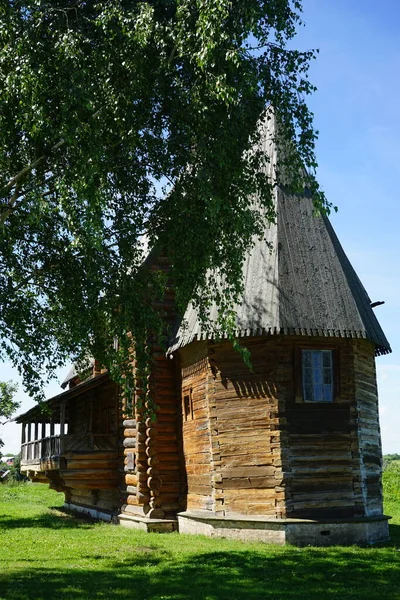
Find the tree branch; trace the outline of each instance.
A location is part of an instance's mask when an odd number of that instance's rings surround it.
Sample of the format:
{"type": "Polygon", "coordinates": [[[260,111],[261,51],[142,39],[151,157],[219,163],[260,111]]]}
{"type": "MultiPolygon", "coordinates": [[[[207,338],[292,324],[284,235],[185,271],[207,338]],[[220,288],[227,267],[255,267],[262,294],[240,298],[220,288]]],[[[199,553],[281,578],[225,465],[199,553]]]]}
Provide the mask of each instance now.
{"type": "MultiPolygon", "coordinates": [[[[19,192],[21,185],[18,185],[25,176],[34,169],[42,163],[48,156],[47,154],[43,154],[43,155],[25,167],[7,183],[2,190],[2,195],[4,195],[13,188],[14,184],[16,187],[12,197],[8,203],[8,207],[3,214],[0,215],[0,226],[4,225],[5,222],[9,216],[15,204],[20,196],[19,192]]],[[[56,144],[52,147],[49,154],[50,154],[65,144],[65,141],[62,139],[56,144]]]]}
{"type": "MultiPolygon", "coordinates": [[[[25,167],[18,173],[5,185],[1,191],[1,195],[4,196],[29,173],[43,162],[47,158],[66,143],[64,139],[62,139],[54,145],[47,154],[44,154],[25,167]]],[[[3,226],[15,204],[19,197],[19,193],[16,194],[16,189],[4,213],[0,215],[0,226],[3,226]]],[[[92,118],[98,117],[102,109],[101,108],[94,113],[93,112],[92,118]]]]}

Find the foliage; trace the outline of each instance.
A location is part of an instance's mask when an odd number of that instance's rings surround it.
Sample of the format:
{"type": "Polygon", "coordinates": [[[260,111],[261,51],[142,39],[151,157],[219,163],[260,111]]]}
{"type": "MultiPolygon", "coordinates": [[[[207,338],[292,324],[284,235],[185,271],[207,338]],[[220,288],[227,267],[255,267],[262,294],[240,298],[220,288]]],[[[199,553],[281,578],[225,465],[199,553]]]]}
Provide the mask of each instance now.
{"type": "Polygon", "coordinates": [[[385,469],[390,466],[393,461],[400,461],[400,454],[394,453],[392,454],[387,454],[383,456],[383,463],[384,469],[385,469]]]}
{"type": "Polygon", "coordinates": [[[383,483],[385,494],[385,498],[389,501],[397,501],[400,505],[400,460],[393,460],[388,464],[384,470],[383,475],[383,483]]]}
{"type": "MultiPolygon", "coordinates": [[[[378,548],[337,547],[327,548],[297,548],[173,534],[150,534],[105,524],[96,524],[68,516],[58,511],[63,501],[63,497],[40,484],[28,484],[16,487],[0,486],[0,536],[3,555],[6,559],[0,572],[0,598],[10,600],[38,600],[52,598],[64,600],[108,599],[167,600],[291,600],[304,599],[379,600],[383,596],[395,600],[399,598],[400,540],[378,548]]],[[[400,514],[391,531],[400,526],[400,514]]]]}
{"type": "MultiPolygon", "coordinates": [[[[20,402],[14,400],[14,395],[18,388],[17,384],[13,384],[12,382],[0,382],[0,418],[5,418],[7,421],[20,406],[20,402]]],[[[0,438],[0,449],[4,444],[0,438]]],[[[0,424],[5,424],[3,423],[0,422],[0,424]]],[[[1,459],[1,452],[0,457],[1,459]]]]}
{"type": "Polygon", "coordinates": [[[10,481],[18,482],[22,482],[27,481],[27,477],[23,474],[22,474],[20,470],[21,464],[21,454],[19,454],[14,456],[14,460],[12,465],[10,468],[10,473],[9,477],[10,481]]]}
{"type": "Polygon", "coordinates": [[[169,281],[143,262],[149,248],[162,248],[169,257],[180,308],[192,297],[206,323],[209,303],[215,299],[221,310],[220,327],[232,330],[231,306],[242,290],[241,269],[244,254],[255,235],[262,236],[267,221],[274,218],[272,190],[280,182],[293,191],[308,187],[319,210],[329,208],[312,175],[306,175],[303,165],[312,173],[315,167],[314,142],[316,135],[304,97],[313,90],[306,73],[314,52],[287,49],[300,22],[300,0],[155,0],[106,2],[78,0],[8,0],[0,3],[0,356],[16,364],[31,392],[39,393],[38,379],[44,367],[51,373],[68,358],[75,359],[93,354],[128,386],[132,354],[130,332],[137,343],[137,358],[142,359],[150,333],[159,340],[165,332],[157,305],[169,281]],[[260,138],[259,120],[266,117],[265,106],[274,106],[283,148],[274,178],[265,177],[266,158],[262,150],[250,151],[260,138]],[[215,290],[215,274],[223,275],[227,283],[223,294],[215,290]]]}

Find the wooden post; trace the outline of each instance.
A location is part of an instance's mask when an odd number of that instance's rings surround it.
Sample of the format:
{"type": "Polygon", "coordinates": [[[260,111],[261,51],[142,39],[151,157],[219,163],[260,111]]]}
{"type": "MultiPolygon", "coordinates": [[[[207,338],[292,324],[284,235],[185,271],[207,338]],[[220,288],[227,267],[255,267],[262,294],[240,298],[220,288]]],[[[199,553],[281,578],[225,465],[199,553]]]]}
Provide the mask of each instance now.
{"type": "Polygon", "coordinates": [[[27,458],[27,448],[25,444],[26,436],[26,423],[22,423],[21,442],[21,460],[22,462],[26,460],[27,458]]]}
{"type": "Polygon", "coordinates": [[[62,455],[64,450],[64,445],[65,425],[65,400],[62,400],[60,406],[60,455],[62,455]]]}
{"type": "Polygon", "coordinates": [[[34,434],[33,441],[34,439],[33,448],[33,457],[35,460],[40,458],[39,453],[40,455],[39,446],[39,440],[38,442],[39,436],[39,423],[35,421],[34,426],[34,434]]]}
{"type": "Polygon", "coordinates": [[[45,452],[44,453],[45,447],[45,442],[44,440],[46,436],[46,424],[47,423],[43,422],[41,424],[41,433],[40,452],[40,457],[41,459],[44,458],[45,452]]]}
{"type": "Polygon", "coordinates": [[[50,437],[48,447],[49,448],[48,453],[49,456],[51,456],[55,453],[53,451],[54,449],[55,439],[54,441],[55,427],[54,415],[53,412],[50,418],[50,437]]]}
{"type": "Polygon", "coordinates": [[[31,432],[32,434],[31,428],[31,424],[29,421],[27,428],[27,460],[30,460],[32,457],[32,446],[30,442],[31,442],[31,432]]]}
{"type": "Polygon", "coordinates": [[[94,450],[94,444],[93,423],[93,395],[91,392],[89,402],[89,414],[88,425],[88,429],[90,444],[90,450],[94,450]]]}
{"type": "Polygon", "coordinates": [[[95,359],[94,361],[92,375],[93,373],[93,377],[97,376],[97,375],[101,374],[102,369],[99,361],[95,359]]]}

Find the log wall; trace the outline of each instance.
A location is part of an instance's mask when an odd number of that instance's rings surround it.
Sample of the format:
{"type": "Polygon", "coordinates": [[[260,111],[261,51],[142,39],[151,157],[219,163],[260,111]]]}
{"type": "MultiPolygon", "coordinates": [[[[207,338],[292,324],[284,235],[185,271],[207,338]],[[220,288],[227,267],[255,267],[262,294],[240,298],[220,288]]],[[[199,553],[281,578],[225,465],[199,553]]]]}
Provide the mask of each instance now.
{"type": "Polygon", "coordinates": [[[227,342],[216,344],[193,344],[181,351],[182,401],[191,390],[192,415],[185,420],[185,409],[183,405],[183,444],[188,488],[187,510],[209,510],[221,515],[252,514],[281,515],[284,508],[284,496],[282,464],[280,448],[281,443],[280,420],[278,413],[278,393],[273,377],[278,368],[275,348],[272,342],[259,339],[247,342],[252,354],[253,373],[244,363],[242,358],[227,342]]]}
{"type": "Polygon", "coordinates": [[[82,489],[75,488],[69,489],[65,496],[65,502],[100,511],[103,511],[110,514],[116,514],[120,508],[120,495],[115,488],[111,490],[94,490],[83,488],[82,489]]]}
{"type": "Polygon", "coordinates": [[[153,353],[153,366],[151,386],[151,392],[157,406],[155,423],[151,418],[146,421],[147,484],[150,496],[149,504],[150,508],[148,515],[155,518],[167,518],[174,517],[181,506],[183,487],[181,461],[180,423],[178,411],[177,392],[177,378],[175,362],[165,357],[165,351],[156,348],[153,353]]]}
{"type": "Polygon", "coordinates": [[[246,346],[251,352],[252,372],[245,364],[241,356],[227,342],[210,345],[209,349],[212,372],[212,386],[210,382],[210,411],[214,421],[212,425],[213,443],[216,471],[214,477],[214,486],[220,509],[227,515],[242,514],[249,515],[260,514],[272,516],[281,516],[284,509],[284,496],[281,448],[281,418],[278,412],[279,390],[275,380],[280,369],[285,369],[278,363],[276,346],[273,340],[260,339],[246,340],[246,346]]]}
{"type": "Polygon", "coordinates": [[[61,461],[60,470],[54,474],[53,487],[62,484],[66,501],[83,506],[115,513],[120,505],[120,489],[121,479],[118,440],[119,403],[117,386],[112,381],[107,381],[93,391],[72,401],[70,408],[69,436],[66,437],[66,447],[61,461]]]}
{"type": "MultiPolygon", "coordinates": [[[[138,377],[137,384],[134,414],[123,421],[125,486],[124,493],[126,498],[122,508],[122,513],[153,518],[165,518],[174,517],[182,505],[183,482],[182,477],[182,461],[179,407],[177,398],[179,378],[174,361],[165,356],[165,350],[158,347],[152,347],[152,370],[145,387],[138,377]],[[155,419],[149,416],[148,409],[153,412],[156,405],[155,419]]],[[[158,305],[166,324],[170,326],[175,318],[175,294],[172,284],[166,289],[164,297],[158,305]]],[[[151,269],[168,273],[169,267],[168,259],[162,254],[156,257],[151,269]]],[[[133,367],[137,368],[135,361],[133,367]]]]}
{"type": "Polygon", "coordinates": [[[252,372],[228,343],[194,343],[180,351],[182,386],[183,447],[187,482],[187,510],[209,510],[222,515],[262,515],[274,517],[311,518],[351,517],[382,514],[381,495],[381,456],[373,346],[364,340],[333,339],[276,336],[268,338],[253,338],[244,342],[251,352],[252,372]],[[304,403],[298,396],[299,366],[296,355],[303,346],[319,349],[330,348],[335,349],[335,371],[338,375],[334,402],[304,403]],[[185,407],[185,398],[191,395],[192,408],[185,407]]]}
{"type": "Polygon", "coordinates": [[[354,393],[354,375],[352,345],[349,340],[325,340],[320,338],[308,339],[295,338],[285,342],[282,348],[292,366],[292,373],[286,384],[280,383],[286,390],[284,401],[280,407],[281,413],[285,415],[287,422],[287,458],[285,482],[286,492],[286,516],[300,518],[349,517],[356,516],[357,512],[354,489],[354,473],[357,468],[354,459],[357,453],[357,434],[356,411],[354,393]],[[292,390],[290,382],[301,378],[301,373],[296,373],[296,351],[305,345],[317,349],[331,348],[335,350],[334,371],[339,374],[339,389],[335,389],[335,400],[331,403],[311,403],[297,402],[292,390]]]}
{"type": "Polygon", "coordinates": [[[207,343],[194,343],[180,351],[181,386],[180,405],[184,462],[184,470],[186,477],[186,501],[182,508],[189,510],[215,510],[215,489],[213,483],[214,460],[213,451],[211,429],[212,424],[209,406],[209,386],[212,375],[207,355],[207,343]],[[185,415],[185,397],[189,399],[189,412],[185,415]]]}
{"type": "Polygon", "coordinates": [[[354,354],[355,376],[354,384],[357,409],[358,432],[359,472],[357,479],[357,489],[359,493],[359,502],[364,508],[364,514],[369,516],[382,514],[382,484],[381,480],[382,464],[382,455],[378,406],[378,401],[374,355],[372,344],[364,340],[353,341],[354,354]]]}

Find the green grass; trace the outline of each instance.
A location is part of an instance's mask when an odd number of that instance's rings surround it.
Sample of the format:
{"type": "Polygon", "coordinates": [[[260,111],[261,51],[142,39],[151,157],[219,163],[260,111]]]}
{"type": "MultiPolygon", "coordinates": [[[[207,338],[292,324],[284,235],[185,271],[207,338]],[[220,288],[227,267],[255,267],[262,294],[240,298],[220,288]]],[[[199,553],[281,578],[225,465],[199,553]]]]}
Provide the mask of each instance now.
{"type": "Polygon", "coordinates": [[[396,494],[396,486],[388,499],[387,511],[395,517],[391,526],[392,541],[384,546],[371,548],[337,547],[327,549],[283,547],[218,540],[196,536],[146,534],[107,524],[91,523],[65,515],[56,508],[62,505],[63,497],[39,484],[27,484],[15,487],[0,486],[0,600],[82,600],[86,599],[173,600],[330,600],[400,600],[400,499],[396,494]]]}
{"type": "Polygon", "coordinates": [[[400,531],[400,461],[393,461],[387,465],[383,473],[383,483],[385,495],[385,510],[387,514],[392,516],[393,530],[393,537],[400,548],[400,537],[396,532],[400,531]]]}

